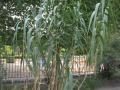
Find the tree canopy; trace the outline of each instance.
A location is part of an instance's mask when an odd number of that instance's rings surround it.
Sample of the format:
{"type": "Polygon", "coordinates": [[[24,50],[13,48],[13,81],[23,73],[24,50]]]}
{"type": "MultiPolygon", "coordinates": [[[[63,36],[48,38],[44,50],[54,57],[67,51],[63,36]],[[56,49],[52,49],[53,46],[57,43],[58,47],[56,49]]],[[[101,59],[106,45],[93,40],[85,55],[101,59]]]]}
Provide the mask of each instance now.
{"type": "MultiPolygon", "coordinates": [[[[15,30],[15,25],[18,19],[19,20],[24,18],[25,11],[26,12],[31,5],[33,5],[35,7],[39,7],[40,5],[40,3],[44,2],[41,0],[33,0],[35,1],[31,0],[1,0],[0,3],[0,16],[1,14],[0,21],[0,33],[1,31],[0,35],[2,36],[2,42],[3,40],[4,44],[8,44],[11,45],[12,37],[15,30]]],[[[94,0],[90,1],[86,0],[81,0],[80,5],[81,11],[84,15],[83,16],[84,19],[88,26],[88,24],[89,18],[91,14],[91,13],[94,9],[95,4],[100,1],[98,0],[94,0]]],[[[119,0],[114,0],[116,1],[111,0],[111,3],[114,2],[113,9],[115,10],[114,12],[118,18],[117,18],[118,20],[117,20],[119,24],[119,20],[120,21],[118,15],[119,17],[118,9],[119,11],[120,7],[117,3],[119,3],[119,0]]],[[[68,1],[70,0],[66,1],[70,3],[70,1],[68,1]]],[[[62,3],[62,0],[61,1],[62,3]]]]}

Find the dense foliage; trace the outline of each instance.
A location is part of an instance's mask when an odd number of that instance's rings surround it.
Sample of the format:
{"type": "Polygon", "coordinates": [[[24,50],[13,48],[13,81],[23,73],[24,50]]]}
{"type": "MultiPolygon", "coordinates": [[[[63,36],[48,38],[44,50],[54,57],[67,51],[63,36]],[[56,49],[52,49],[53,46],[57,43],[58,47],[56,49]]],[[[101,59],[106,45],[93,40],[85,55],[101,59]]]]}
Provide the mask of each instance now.
{"type": "MultiPolygon", "coordinates": [[[[74,85],[73,81],[72,74],[70,71],[70,66],[69,68],[71,58],[78,50],[79,54],[87,54],[89,63],[94,63],[96,66],[97,60],[97,58],[98,54],[102,55],[104,44],[107,40],[105,39],[107,38],[109,33],[114,27],[112,26],[116,23],[114,22],[112,23],[114,16],[112,13],[111,4],[111,2],[106,2],[103,0],[95,5],[95,9],[90,11],[88,17],[84,19],[84,16],[85,10],[79,6],[83,3],[78,0],[74,1],[73,0],[69,1],[60,1],[58,2],[57,0],[51,1],[46,1],[48,0],[40,2],[40,6],[39,10],[34,6],[31,7],[31,9],[27,10],[27,14],[25,16],[24,21],[17,24],[18,25],[23,24],[24,22],[23,31],[24,31],[23,36],[24,56],[25,56],[27,60],[26,60],[30,69],[34,75],[36,79],[35,81],[35,85],[34,89],[36,89],[36,83],[38,82],[39,70],[39,59],[40,57],[44,57],[45,61],[45,71],[50,80],[49,85],[49,89],[52,90],[72,90],[74,89],[74,85]],[[61,59],[61,50],[64,49],[64,53],[61,59]],[[32,65],[30,65],[30,61],[29,58],[33,59],[32,60],[32,65]]],[[[82,84],[83,83],[79,83],[78,88],[79,89],[81,88],[82,84]]],[[[15,36],[17,36],[18,29],[17,25],[15,36]]]]}
{"type": "MultiPolygon", "coordinates": [[[[115,17],[115,13],[119,10],[119,6],[115,7],[119,1],[109,0],[110,1],[104,0],[100,0],[102,1],[96,0],[59,0],[61,1],[55,0],[19,0],[6,0],[1,2],[0,7],[1,7],[0,12],[1,10],[0,14],[2,17],[0,19],[0,37],[1,47],[4,47],[4,45],[12,45],[11,42],[13,42],[15,46],[19,46],[24,58],[25,58],[29,68],[35,77],[35,85],[34,90],[37,88],[36,85],[38,83],[39,75],[38,70],[39,72],[39,59],[44,57],[45,61],[45,71],[47,75],[50,80],[49,85],[49,89],[52,90],[73,90],[74,86],[72,74],[70,71],[70,62],[72,55],[76,55],[74,54],[81,55],[85,54],[89,56],[88,57],[89,64],[94,63],[96,64],[98,59],[97,60],[98,55],[102,56],[104,47],[104,45],[108,40],[109,35],[115,30],[112,29],[116,29],[116,22],[119,22],[118,16],[118,12],[115,17]],[[15,31],[14,37],[13,39],[13,34],[15,31]],[[28,60],[31,58],[33,60],[28,60]],[[29,63],[32,62],[32,65],[29,63]]],[[[78,90],[80,89],[83,83],[80,82],[77,86],[78,90]]]]}

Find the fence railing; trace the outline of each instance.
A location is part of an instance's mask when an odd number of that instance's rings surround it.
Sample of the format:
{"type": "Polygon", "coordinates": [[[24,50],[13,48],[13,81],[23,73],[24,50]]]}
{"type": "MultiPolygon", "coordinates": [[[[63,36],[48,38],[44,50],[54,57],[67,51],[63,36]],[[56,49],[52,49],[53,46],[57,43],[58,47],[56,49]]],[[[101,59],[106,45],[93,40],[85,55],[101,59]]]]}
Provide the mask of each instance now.
{"type": "Polygon", "coordinates": [[[93,64],[89,65],[87,64],[87,60],[86,56],[73,56],[73,58],[70,63],[71,65],[71,72],[72,70],[73,74],[81,75],[90,74],[88,75],[93,74],[95,73],[95,65],[93,64]]]}
{"type": "MultiPolygon", "coordinates": [[[[3,61],[5,61],[5,58],[4,60],[0,59],[4,62],[0,63],[3,65],[3,68],[5,72],[2,73],[5,73],[4,77],[3,75],[4,79],[22,79],[26,78],[27,79],[34,78],[28,67],[26,63],[24,62],[22,62],[22,64],[20,59],[16,59],[15,62],[11,63],[7,63],[3,61]]],[[[90,74],[94,74],[95,70],[95,66],[93,65],[88,66],[87,63],[86,56],[73,56],[72,60],[70,62],[70,69],[74,76],[75,75],[79,75],[90,74]]]]}

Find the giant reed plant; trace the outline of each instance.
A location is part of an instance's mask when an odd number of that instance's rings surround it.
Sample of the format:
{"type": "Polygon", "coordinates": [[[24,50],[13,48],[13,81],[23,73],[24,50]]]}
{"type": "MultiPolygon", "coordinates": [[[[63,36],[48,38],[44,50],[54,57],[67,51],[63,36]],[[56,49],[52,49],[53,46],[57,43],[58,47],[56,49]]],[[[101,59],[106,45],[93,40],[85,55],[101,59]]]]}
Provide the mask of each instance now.
{"type": "MultiPolygon", "coordinates": [[[[39,62],[40,58],[45,58],[45,70],[44,70],[46,75],[49,79],[48,88],[50,90],[73,90],[74,86],[78,86],[78,90],[80,90],[81,86],[85,83],[81,82],[76,84],[73,80],[72,73],[70,69],[70,63],[69,63],[72,57],[76,52],[79,48],[80,53],[88,55],[88,60],[89,64],[93,63],[97,64],[97,56],[100,52],[102,56],[102,53],[104,44],[106,40],[106,36],[108,35],[109,17],[108,19],[109,12],[109,8],[108,3],[105,3],[105,0],[101,0],[101,2],[96,4],[95,9],[91,15],[89,22],[89,25],[86,25],[85,21],[83,17],[84,14],[80,11],[82,11],[80,7],[81,4],[79,0],[59,0],[61,1],[55,0],[45,0],[41,1],[38,13],[36,8],[32,6],[31,7],[27,12],[24,19],[23,34],[24,57],[30,70],[34,76],[35,78],[34,86],[34,90],[37,90],[37,83],[41,82],[41,77],[39,66],[39,62]],[[64,52],[61,58],[61,50],[64,49],[64,52]],[[32,64],[29,63],[32,62],[32,64]]],[[[18,25],[22,22],[18,23],[16,29],[15,37],[16,39],[18,29],[18,25]]]]}

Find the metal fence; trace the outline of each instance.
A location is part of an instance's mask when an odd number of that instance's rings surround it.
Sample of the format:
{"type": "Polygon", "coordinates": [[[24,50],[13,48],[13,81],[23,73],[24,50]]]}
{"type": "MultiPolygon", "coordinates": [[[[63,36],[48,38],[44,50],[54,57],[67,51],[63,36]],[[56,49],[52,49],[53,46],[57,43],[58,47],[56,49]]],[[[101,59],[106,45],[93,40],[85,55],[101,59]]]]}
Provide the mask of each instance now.
{"type": "Polygon", "coordinates": [[[84,56],[73,56],[73,58],[71,62],[70,63],[72,67],[71,66],[71,70],[73,74],[82,75],[89,74],[90,75],[95,73],[95,65],[94,64],[88,65],[87,62],[87,58],[84,54],[84,56]]]}
{"type": "MultiPolygon", "coordinates": [[[[34,78],[32,74],[27,66],[28,65],[24,62],[22,62],[22,64],[20,59],[16,59],[14,63],[10,63],[2,62],[1,65],[3,65],[2,71],[1,73],[4,77],[4,81],[8,80],[10,83],[10,80],[15,80],[22,81],[22,80],[26,81],[30,80],[34,78]]],[[[94,74],[95,70],[95,69],[94,65],[90,65],[90,66],[87,65],[86,56],[73,56],[72,60],[70,62],[70,67],[71,71],[73,74],[74,75],[79,75],[90,74],[94,74]]],[[[2,61],[5,61],[3,58],[2,61]]]]}

